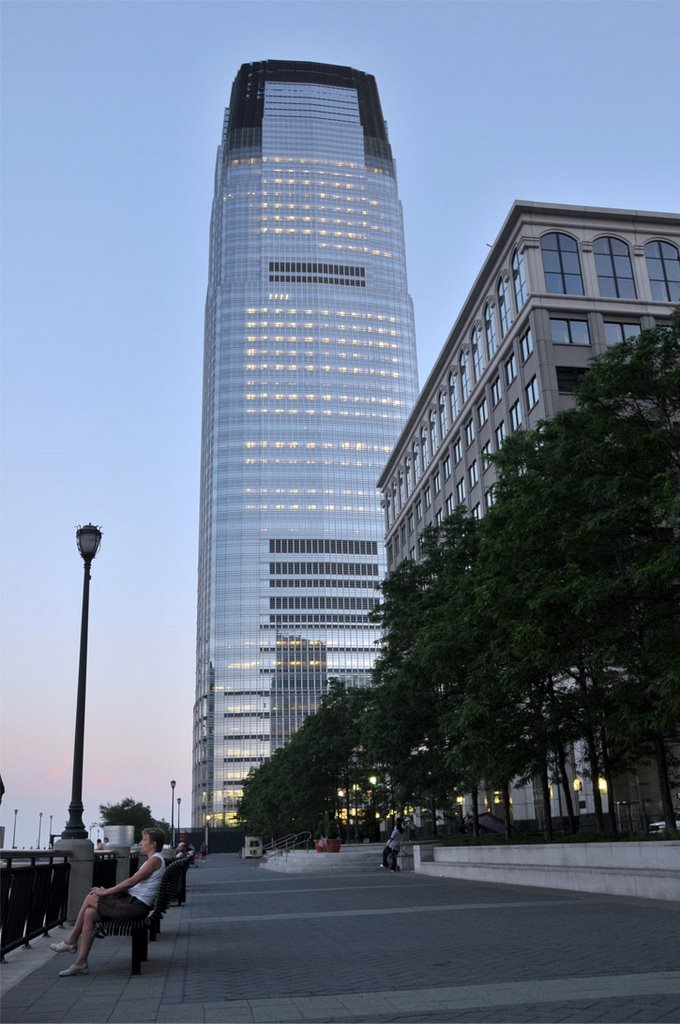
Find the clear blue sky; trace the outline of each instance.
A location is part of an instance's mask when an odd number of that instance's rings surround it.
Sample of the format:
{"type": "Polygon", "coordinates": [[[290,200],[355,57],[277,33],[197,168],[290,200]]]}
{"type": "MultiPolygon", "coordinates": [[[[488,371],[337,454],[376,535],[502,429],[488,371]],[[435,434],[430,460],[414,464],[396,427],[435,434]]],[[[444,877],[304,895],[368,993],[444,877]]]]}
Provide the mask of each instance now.
{"type": "Polygon", "coordinates": [[[9,844],[17,807],[17,843],[35,843],[41,810],[44,840],[52,814],[54,832],[63,829],[70,795],[82,577],[74,527],[91,519],[105,535],[92,575],[84,797],[86,826],[98,819],[98,804],[132,796],[170,818],[170,778],[176,778],[189,822],[203,314],[214,159],[231,84],[240,63],[271,58],[310,60],[350,65],[376,76],[397,165],[405,219],[410,288],[415,303],[421,384],[424,380],[514,199],[674,211],[680,209],[678,47],[680,4],[653,2],[318,2],[34,2],[3,0],[2,15],[2,416],[2,773],[7,789],[0,812],[9,844]]]}

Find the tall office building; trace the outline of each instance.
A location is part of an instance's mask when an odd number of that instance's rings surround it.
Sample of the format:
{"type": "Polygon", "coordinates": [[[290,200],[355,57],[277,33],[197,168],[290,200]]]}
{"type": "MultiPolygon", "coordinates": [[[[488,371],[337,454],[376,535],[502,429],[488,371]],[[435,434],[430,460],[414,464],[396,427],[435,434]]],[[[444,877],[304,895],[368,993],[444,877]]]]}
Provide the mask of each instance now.
{"type": "Polygon", "coordinates": [[[198,599],[196,700],[194,714],[193,825],[233,823],[244,777],[290,737],[319,702],[332,676],[352,685],[368,684],[379,633],[368,617],[377,597],[375,586],[384,573],[383,521],[376,481],[407,418],[418,391],[412,302],[408,294],[402,217],[392,155],[374,77],[349,68],[308,63],[269,61],[242,66],[235,80],[217,158],[206,308],[198,599]]]}

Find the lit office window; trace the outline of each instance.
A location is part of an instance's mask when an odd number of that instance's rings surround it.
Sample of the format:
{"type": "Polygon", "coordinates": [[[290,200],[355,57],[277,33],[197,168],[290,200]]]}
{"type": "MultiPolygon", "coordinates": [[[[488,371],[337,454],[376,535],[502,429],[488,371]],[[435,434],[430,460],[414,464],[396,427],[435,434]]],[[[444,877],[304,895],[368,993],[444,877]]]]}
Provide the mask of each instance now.
{"type": "Polygon", "coordinates": [[[559,294],[580,295],[584,294],[577,243],[571,236],[557,232],[551,232],[541,237],[541,246],[546,286],[548,292],[559,294]]]}
{"type": "Polygon", "coordinates": [[[595,240],[593,248],[600,295],[606,297],[629,298],[633,299],[637,298],[633,275],[633,270],[628,245],[621,240],[613,237],[602,237],[595,240]]]}

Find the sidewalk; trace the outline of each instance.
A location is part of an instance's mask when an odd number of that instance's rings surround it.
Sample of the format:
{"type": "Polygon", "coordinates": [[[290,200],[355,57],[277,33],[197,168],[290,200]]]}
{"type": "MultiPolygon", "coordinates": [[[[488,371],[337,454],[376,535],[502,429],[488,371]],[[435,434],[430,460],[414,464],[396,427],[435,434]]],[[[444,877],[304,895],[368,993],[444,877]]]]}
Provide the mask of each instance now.
{"type": "Polygon", "coordinates": [[[58,929],[33,951],[16,950],[1,968],[3,1023],[154,1022],[245,1024],[252,1022],[345,1022],[349,1024],[429,1022],[569,1022],[680,1021],[680,904],[383,872],[376,868],[349,874],[278,875],[233,855],[213,855],[187,875],[187,905],[170,909],[139,977],[129,976],[130,939],[110,938],[94,942],[89,975],[60,979],[56,973],[70,962],[69,955],[51,954],[46,945],[65,934],[58,929]],[[31,973],[19,978],[22,958],[31,958],[31,973]]]}

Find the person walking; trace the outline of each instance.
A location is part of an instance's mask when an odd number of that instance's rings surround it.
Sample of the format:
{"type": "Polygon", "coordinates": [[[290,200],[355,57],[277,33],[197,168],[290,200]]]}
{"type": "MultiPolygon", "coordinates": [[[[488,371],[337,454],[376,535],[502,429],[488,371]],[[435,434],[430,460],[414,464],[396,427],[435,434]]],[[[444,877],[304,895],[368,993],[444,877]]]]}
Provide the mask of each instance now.
{"type": "Polygon", "coordinates": [[[398,855],[401,845],[402,835],[404,831],[402,817],[397,817],[395,821],[395,826],[387,843],[383,850],[381,867],[385,869],[389,868],[393,871],[397,871],[397,861],[398,855]],[[391,866],[387,862],[391,860],[391,866]]]}

